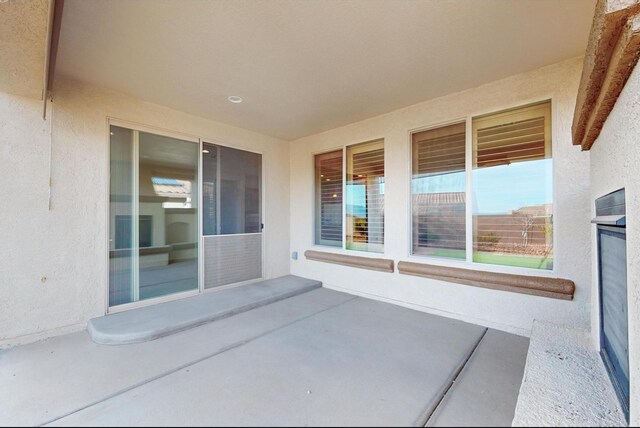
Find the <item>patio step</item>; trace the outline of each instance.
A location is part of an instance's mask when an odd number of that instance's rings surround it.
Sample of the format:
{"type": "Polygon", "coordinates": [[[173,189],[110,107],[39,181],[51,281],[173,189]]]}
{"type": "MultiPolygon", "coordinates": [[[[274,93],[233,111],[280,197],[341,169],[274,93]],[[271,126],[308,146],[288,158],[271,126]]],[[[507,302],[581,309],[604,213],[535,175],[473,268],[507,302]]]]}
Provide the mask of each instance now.
{"type": "Polygon", "coordinates": [[[321,282],[290,275],[228,289],[200,294],[196,296],[90,319],[87,326],[88,333],[95,343],[108,345],[139,343],[152,340],[238,314],[262,306],[307,292],[323,286],[321,282]]]}

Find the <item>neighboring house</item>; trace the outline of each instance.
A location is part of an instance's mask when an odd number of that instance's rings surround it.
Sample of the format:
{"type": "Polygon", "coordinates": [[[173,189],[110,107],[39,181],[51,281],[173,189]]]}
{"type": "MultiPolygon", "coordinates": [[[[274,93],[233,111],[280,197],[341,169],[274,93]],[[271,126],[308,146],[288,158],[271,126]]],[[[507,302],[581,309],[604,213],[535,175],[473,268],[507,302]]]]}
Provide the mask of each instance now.
{"type": "Polygon", "coordinates": [[[415,193],[412,200],[414,213],[413,235],[414,253],[424,249],[428,252],[428,248],[432,246],[448,249],[459,249],[465,247],[465,192],[445,192],[441,193],[415,193]]]}
{"type": "Polygon", "coordinates": [[[637,66],[640,6],[636,0],[401,2],[237,2],[142,2],[12,0],[0,2],[0,165],[1,196],[0,347],[13,346],[83,329],[90,318],[201,293],[212,289],[291,274],[321,280],[324,286],[527,336],[537,320],[588,332],[592,349],[608,349],[601,308],[601,231],[590,220],[610,221],[625,205],[617,202],[596,211],[596,200],[624,188],[609,199],[626,201],[626,220],[622,247],[627,259],[623,295],[629,311],[616,318],[628,333],[614,349],[632,424],[640,424],[640,70],[637,66]],[[472,287],[455,278],[458,269],[498,278],[529,277],[548,285],[565,278],[576,286],[568,293],[517,287],[472,287]],[[316,262],[302,256],[308,249],[338,254],[355,263],[353,256],[392,260],[401,271],[391,273],[316,262]],[[408,263],[425,270],[421,276],[403,274],[408,263]],[[450,269],[450,276],[428,276],[432,267],[450,269]]]}

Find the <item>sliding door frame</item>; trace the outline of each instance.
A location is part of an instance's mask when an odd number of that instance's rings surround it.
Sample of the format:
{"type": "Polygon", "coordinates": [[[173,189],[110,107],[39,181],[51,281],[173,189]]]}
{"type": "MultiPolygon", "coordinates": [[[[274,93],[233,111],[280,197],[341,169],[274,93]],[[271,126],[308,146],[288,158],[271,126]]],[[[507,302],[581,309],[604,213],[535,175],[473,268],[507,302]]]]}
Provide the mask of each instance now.
{"type": "MultiPolygon", "coordinates": [[[[105,216],[107,226],[105,230],[105,283],[104,314],[116,313],[137,308],[181,299],[205,293],[214,292],[260,281],[265,278],[265,241],[267,226],[265,226],[266,200],[265,196],[266,178],[264,164],[265,152],[237,145],[228,144],[213,138],[207,138],[165,129],[107,116],[105,124],[106,152],[106,177],[105,216]],[[133,131],[137,142],[139,131],[192,142],[198,145],[198,181],[197,185],[198,211],[198,288],[168,295],[132,302],[110,307],[109,302],[110,260],[109,256],[110,248],[110,192],[111,180],[110,129],[112,125],[129,129],[133,131]],[[261,155],[260,223],[261,245],[261,277],[250,280],[208,289],[204,289],[204,261],[203,208],[203,163],[202,150],[205,143],[231,148],[261,155]]],[[[134,238],[134,245],[138,244],[139,238],[137,230],[139,206],[136,199],[134,206],[134,238]]],[[[136,143],[134,150],[134,166],[137,180],[139,151],[136,143]]],[[[135,256],[135,290],[139,290],[138,258],[135,256]]],[[[137,199],[140,183],[136,183],[133,197],[137,199]]]]}
{"type": "MultiPolygon", "coordinates": [[[[139,153],[140,139],[140,130],[132,129],[133,144],[132,145],[133,154],[132,161],[133,172],[132,177],[133,182],[132,201],[132,217],[131,221],[132,245],[132,264],[133,280],[131,301],[135,302],[139,301],[140,287],[140,279],[139,230],[140,203],[139,199],[140,195],[140,181],[139,177],[140,171],[140,167],[139,163],[140,157],[139,153]]],[[[111,190],[108,194],[111,195],[111,190]]]]}

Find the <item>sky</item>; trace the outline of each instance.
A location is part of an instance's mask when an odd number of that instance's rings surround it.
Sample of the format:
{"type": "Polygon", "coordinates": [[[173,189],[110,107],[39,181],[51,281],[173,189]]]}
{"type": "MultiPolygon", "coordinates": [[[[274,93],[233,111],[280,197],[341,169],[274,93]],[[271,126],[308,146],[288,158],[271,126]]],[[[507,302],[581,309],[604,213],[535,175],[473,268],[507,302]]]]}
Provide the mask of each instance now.
{"type": "MultiPolygon", "coordinates": [[[[347,215],[352,215],[356,217],[366,217],[366,186],[362,184],[346,184],[346,209],[347,215]]],[[[379,194],[384,195],[384,180],[383,178],[379,180],[378,186],[379,186],[379,194]]]]}
{"type": "MultiPolygon", "coordinates": [[[[552,159],[544,159],[535,161],[521,162],[504,165],[474,169],[472,173],[473,199],[473,215],[505,214],[523,207],[547,204],[551,204],[553,200],[552,159]]],[[[413,179],[412,186],[414,193],[431,193],[466,192],[465,172],[459,172],[434,176],[417,178],[413,179]]],[[[359,217],[366,216],[365,185],[347,185],[347,213],[359,217]]],[[[384,183],[380,183],[381,193],[384,194],[384,183]]]]}
{"type": "Polygon", "coordinates": [[[473,171],[474,195],[474,214],[502,214],[526,206],[533,206],[547,204],[551,204],[553,200],[552,159],[547,159],[534,161],[522,162],[488,168],[477,169],[473,171]]]}

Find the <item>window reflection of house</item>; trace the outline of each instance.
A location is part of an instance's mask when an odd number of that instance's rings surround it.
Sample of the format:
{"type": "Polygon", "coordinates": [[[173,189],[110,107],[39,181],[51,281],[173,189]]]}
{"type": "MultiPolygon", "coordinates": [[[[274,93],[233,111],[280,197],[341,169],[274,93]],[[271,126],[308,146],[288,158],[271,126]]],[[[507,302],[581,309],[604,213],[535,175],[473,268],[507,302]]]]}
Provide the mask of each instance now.
{"type": "Polygon", "coordinates": [[[431,247],[442,249],[465,249],[465,192],[443,192],[441,193],[418,193],[413,195],[413,205],[415,213],[414,238],[413,242],[417,244],[413,252],[420,253],[431,247]]]}

